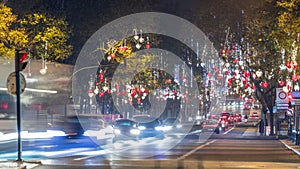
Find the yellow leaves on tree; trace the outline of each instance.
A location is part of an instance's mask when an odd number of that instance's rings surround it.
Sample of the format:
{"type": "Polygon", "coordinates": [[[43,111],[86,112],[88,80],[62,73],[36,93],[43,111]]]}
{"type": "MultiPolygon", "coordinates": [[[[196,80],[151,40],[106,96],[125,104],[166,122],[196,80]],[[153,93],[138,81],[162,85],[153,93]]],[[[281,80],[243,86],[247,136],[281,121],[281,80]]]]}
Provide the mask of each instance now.
{"type": "Polygon", "coordinates": [[[2,4],[0,7],[0,57],[6,57],[10,58],[14,57],[14,50],[17,49],[26,50],[27,48],[31,50],[31,57],[38,59],[42,57],[46,53],[48,55],[43,57],[51,61],[69,58],[72,52],[72,46],[67,44],[67,40],[70,38],[71,32],[68,26],[67,22],[65,22],[63,18],[56,18],[42,14],[35,13],[26,15],[23,19],[18,19],[16,15],[13,14],[10,8],[2,4]],[[45,46],[46,42],[48,44],[46,50],[45,46]]]}

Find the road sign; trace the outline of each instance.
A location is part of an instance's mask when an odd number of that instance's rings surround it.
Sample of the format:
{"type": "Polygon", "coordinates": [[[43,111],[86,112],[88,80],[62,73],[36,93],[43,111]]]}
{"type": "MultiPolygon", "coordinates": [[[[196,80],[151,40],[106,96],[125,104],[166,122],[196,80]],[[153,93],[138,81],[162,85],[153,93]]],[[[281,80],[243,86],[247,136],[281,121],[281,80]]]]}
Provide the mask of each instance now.
{"type": "Polygon", "coordinates": [[[294,100],[295,99],[300,99],[300,92],[298,91],[296,92],[292,92],[291,94],[294,100]]]}
{"type": "Polygon", "coordinates": [[[284,92],[282,88],[276,88],[276,103],[281,104],[288,104],[289,102],[288,97],[286,96],[288,96],[286,92],[284,92]]]}
{"type": "Polygon", "coordinates": [[[295,106],[299,106],[300,104],[300,99],[292,99],[291,101],[291,105],[295,106]]]}
{"type": "MultiPolygon", "coordinates": [[[[16,95],[17,91],[16,77],[16,73],[15,72],[11,72],[13,73],[10,73],[7,79],[7,88],[9,92],[10,93],[14,95],[16,95]]],[[[24,92],[26,87],[26,81],[24,75],[20,73],[20,94],[24,92]]]]}
{"type": "Polygon", "coordinates": [[[289,108],[287,107],[278,107],[277,105],[277,110],[287,110],[289,108]]]}

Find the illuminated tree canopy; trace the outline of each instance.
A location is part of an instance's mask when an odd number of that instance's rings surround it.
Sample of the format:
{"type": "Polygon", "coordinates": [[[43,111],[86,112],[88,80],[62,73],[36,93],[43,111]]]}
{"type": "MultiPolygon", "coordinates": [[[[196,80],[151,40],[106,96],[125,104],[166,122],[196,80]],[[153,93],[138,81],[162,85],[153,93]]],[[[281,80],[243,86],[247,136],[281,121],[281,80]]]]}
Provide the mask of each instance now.
{"type": "Polygon", "coordinates": [[[43,14],[39,14],[35,13],[26,15],[22,18],[18,18],[18,16],[12,13],[12,9],[1,3],[0,10],[0,57],[10,58],[14,57],[14,52],[16,49],[21,50],[25,50],[30,49],[31,53],[31,57],[38,59],[43,57],[48,60],[53,61],[62,60],[67,58],[71,55],[72,51],[72,46],[67,44],[67,42],[70,37],[71,33],[67,23],[63,18],[57,18],[49,16],[43,14]],[[46,50],[46,41],[48,45],[46,50]]]}

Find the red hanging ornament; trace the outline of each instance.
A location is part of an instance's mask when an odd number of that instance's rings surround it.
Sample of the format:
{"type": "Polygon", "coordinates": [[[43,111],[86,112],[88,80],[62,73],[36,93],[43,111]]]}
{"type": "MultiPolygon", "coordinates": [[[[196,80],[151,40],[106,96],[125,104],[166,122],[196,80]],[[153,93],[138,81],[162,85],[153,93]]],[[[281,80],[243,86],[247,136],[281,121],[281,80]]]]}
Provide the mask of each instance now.
{"type": "Polygon", "coordinates": [[[292,61],[291,63],[291,67],[294,69],[298,68],[297,67],[297,62],[296,61],[292,61]]]}
{"type": "Polygon", "coordinates": [[[150,49],[150,44],[147,43],[146,45],[146,49],[150,49]]]}
{"type": "Polygon", "coordinates": [[[221,50],[221,55],[224,56],[226,55],[226,50],[224,49],[221,50]]]}
{"type": "Polygon", "coordinates": [[[100,82],[104,82],[104,74],[101,73],[98,75],[100,82]]]}
{"type": "Polygon", "coordinates": [[[134,97],[136,94],[136,90],[134,88],[131,92],[131,97],[134,97]]]}
{"type": "Polygon", "coordinates": [[[233,61],[236,65],[238,63],[238,59],[234,59],[234,61],[233,61]]]}
{"type": "Polygon", "coordinates": [[[292,77],[292,79],[294,82],[298,80],[298,75],[297,74],[293,74],[292,77]]]}
{"type": "Polygon", "coordinates": [[[263,88],[268,88],[269,84],[266,82],[262,82],[261,84],[263,88]]]}
{"type": "Polygon", "coordinates": [[[221,75],[220,73],[217,77],[218,80],[221,80],[223,77],[222,73],[221,75]]]}
{"type": "Polygon", "coordinates": [[[102,90],[99,94],[100,97],[103,97],[104,96],[104,92],[102,90]]]}
{"type": "Polygon", "coordinates": [[[254,90],[256,89],[256,86],[253,85],[251,88],[254,90]]]}
{"type": "Polygon", "coordinates": [[[287,62],[286,65],[289,69],[290,68],[292,67],[291,62],[287,62]]]}
{"type": "Polygon", "coordinates": [[[115,54],[113,53],[111,53],[110,56],[113,60],[115,58],[115,54]]]}
{"type": "Polygon", "coordinates": [[[244,85],[245,89],[246,89],[250,86],[247,84],[244,85]]]}
{"type": "Polygon", "coordinates": [[[284,80],[280,80],[279,82],[280,86],[284,86],[285,85],[285,81],[284,80]]]}

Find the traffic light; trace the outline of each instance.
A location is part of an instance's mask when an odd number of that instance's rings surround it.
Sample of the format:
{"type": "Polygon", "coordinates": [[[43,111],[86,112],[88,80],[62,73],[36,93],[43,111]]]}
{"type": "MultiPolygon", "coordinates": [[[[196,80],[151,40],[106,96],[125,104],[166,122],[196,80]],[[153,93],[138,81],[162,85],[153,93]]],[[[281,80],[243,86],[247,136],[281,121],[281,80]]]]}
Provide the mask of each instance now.
{"type": "Polygon", "coordinates": [[[15,62],[16,66],[16,71],[21,71],[25,69],[26,67],[28,62],[27,57],[28,53],[26,52],[24,52],[16,51],[16,64],[15,62]]]}

